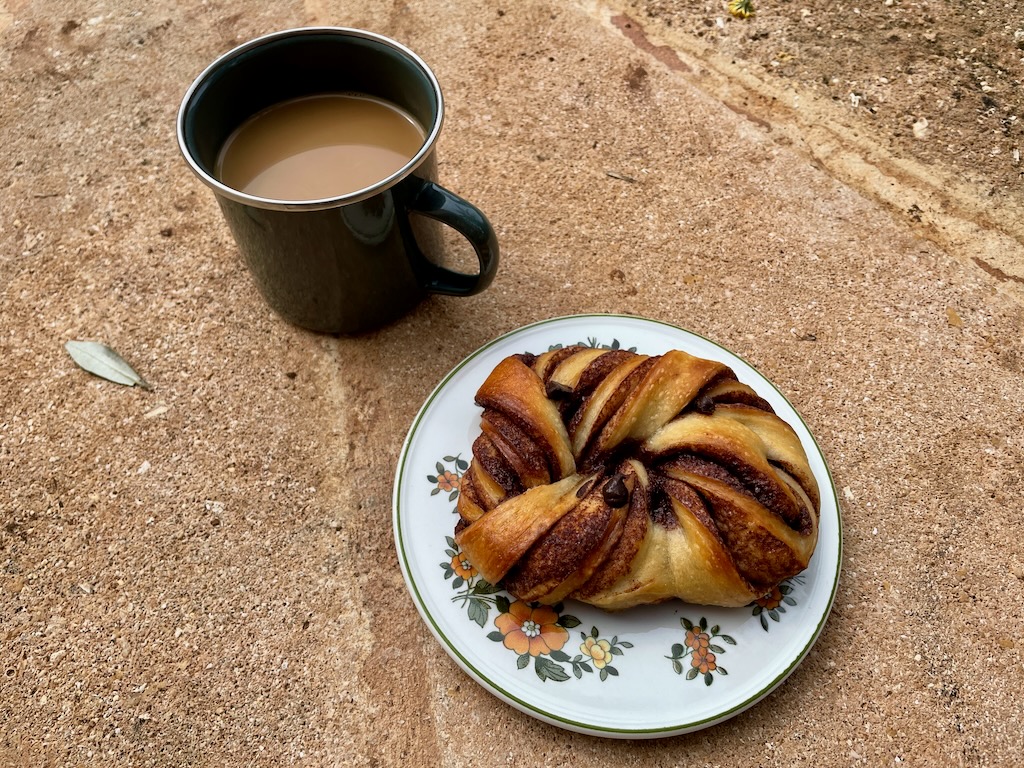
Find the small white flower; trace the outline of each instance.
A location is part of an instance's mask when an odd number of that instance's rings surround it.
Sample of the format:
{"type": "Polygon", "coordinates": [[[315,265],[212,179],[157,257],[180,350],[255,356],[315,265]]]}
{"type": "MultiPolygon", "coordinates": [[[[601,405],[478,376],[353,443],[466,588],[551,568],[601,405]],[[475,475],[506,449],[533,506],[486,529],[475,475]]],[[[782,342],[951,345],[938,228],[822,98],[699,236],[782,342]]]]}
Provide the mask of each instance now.
{"type": "Polygon", "coordinates": [[[522,631],[527,637],[532,638],[537,636],[540,634],[541,628],[538,623],[531,619],[524,622],[522,626],[522,631]]]}

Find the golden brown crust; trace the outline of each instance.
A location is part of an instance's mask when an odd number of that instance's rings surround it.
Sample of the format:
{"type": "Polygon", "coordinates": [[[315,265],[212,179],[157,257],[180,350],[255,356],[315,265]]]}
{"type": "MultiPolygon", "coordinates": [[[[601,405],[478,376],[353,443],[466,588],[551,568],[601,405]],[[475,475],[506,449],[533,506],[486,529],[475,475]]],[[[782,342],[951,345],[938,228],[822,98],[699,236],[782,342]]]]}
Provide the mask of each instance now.
{"type": "Polygon", "coordinates": [[[627,477],[632,475],[632,491],[621,530],[612,547],[607,550],[603,561],[592,572],[589,579],[576,590],[574,597],[586,601],[588,596],[599,594],[625,575],[639,550],[646,535],[650,522],[649,503],[650,495],[646,490],[648,478],[643,466],[634,461],[627,461],[618,470],[627,477]],[[637,485],[641,486],[637,492],[637,485]]]}
{"type": "Polygon", "coordinates": [[[749,386],[740,383],[728,366],[675,351],[654,358],[622,350],[599,350],[577,346],[535,355],[517,355],[501,362],[480,388],[476,401],[484,408],[481,434],[473,446],[473,460],[462,481],[456,542],[484,578],[524,600],[551,603],[570,597],[613,610],[673,598],[699,603],[734,606],[747,604],[806,567],[816,544],[819,492],[798,437],[749,386]]]}
{"type": "Polygon", "coordinates": [[[567,434],[556,407],[548,398],[542,382],[523,362],[511,356],[497,366],[478,391],[476,399],[478,404],[486,410],[491,409],[503,414],[517,424],[533,438],[537,447],[547,458],[550,476],[560,479],[573,470],[575,462],[569,447],[567,434]]]}
{"type": "Polygon", "coordinates": [[[602,485],[610,481],[606,478],[593,485],[572,511],[561,518],[538,543],[529,550],[506,576],[503,583],[506,589],[520,598],[529,601],[542,599],[550,603],[558,602],[588,579],[604,559],[603,554],[613,546],[621,533],[627,510],[627,506],[611,507],[602,496],[602,485]]]}

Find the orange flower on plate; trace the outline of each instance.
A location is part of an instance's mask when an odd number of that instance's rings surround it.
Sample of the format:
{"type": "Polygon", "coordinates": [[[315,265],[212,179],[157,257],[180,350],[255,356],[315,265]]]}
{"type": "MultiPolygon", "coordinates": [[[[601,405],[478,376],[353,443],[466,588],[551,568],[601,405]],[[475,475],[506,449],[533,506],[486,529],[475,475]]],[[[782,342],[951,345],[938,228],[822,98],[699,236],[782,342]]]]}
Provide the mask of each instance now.
{"type": "Polygon", "coordinates": [[[686,680],[692,680],[700,676],[705,684],[711,686],[716,673],[723,676],[728,674],[727,670],[719,665],[718,657],[726,651],[725,645],[737,645],[736,641],[732,636],[720,632],[720,627],[716,624],[711,626],[704,616],[695,624],[685,617],[681,617],[680,622],[685,632],[684,643],[674,643],[671,648],[672,654],[666,658],[671,659],[673,670],[680,675],[685,675],[686,680]],[[688,658],[689,670],[683,666],[688,658]]]}
{"type": "Polygon", "coordinates": [[[707,632],[699,631],[698,626],[686,631],[685,642],[686,646],[694,650],[695,652],[700,653],[707,650],[710,644],[710,637],[707,632]]]}
{"type": "Polygon", "coordinates": [[[715,654],[706,649],[695,651],[692,656],[691,665],[701,674],[707,674],[717,669],[716,657],[715,654]]]}
{"type": "Polygon", "coordinates": [[[569,636],[567,630],[557,624],[559,617],[558,613],[550,607],[541,605],[533,607],[522,601],[516,601],[510,605],[508,612],[503,613],[495,619],[495,625],[504,637],[503,642],[504,646],[520,655],[528,654],[534,657],[560,650],[568,640],[569,636]]]}
{"type": "Polygon", "coordinates": [[[456,575],[467,581],[476,576],[477,572],[470,562],[465,558],[464,553],[460,552],[451,558],[450,564],[452,569],[456,575]]]}
{"type": "Polygon", "coordinates": [[[455,474],[447,470],[437,476],[437,486],[443,491],[448,492],[459,489],[460,478],[455,474]]]}
{"type": "Polygon", "coordinates": [[[770,610],[777,609],[783,601],[783,594],[779,586],[775,586],[772,591],[762,597],[755,600],[754,602],[766,610],[770,610]]]}

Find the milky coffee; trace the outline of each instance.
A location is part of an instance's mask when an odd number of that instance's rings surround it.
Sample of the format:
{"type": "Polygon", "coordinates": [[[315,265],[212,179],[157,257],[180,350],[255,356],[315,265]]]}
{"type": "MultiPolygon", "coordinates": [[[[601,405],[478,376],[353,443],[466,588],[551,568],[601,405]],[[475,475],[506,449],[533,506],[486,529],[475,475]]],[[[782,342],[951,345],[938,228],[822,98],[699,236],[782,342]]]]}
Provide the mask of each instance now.
{"type": "Polygon", "coordinates": [[[421,148],[425,139],[424,131],[411,116],[389,102],[362,94],[322,94],[282,102],[254,115],[233,132],[220,151],[216,166],[216,175],[222,182],[236,190],[258,197],[291,201],[303,201],[337,197],[373,186],[402,168],[421,148]]]}

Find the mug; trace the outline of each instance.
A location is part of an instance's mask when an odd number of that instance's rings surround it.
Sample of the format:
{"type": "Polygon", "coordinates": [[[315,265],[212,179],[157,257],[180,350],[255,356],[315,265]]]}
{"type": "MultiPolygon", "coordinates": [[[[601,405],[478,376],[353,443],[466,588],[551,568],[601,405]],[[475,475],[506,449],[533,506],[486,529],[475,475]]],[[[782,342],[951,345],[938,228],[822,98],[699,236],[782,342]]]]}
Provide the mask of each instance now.
{"type": "Polygon", "coordinates": [[[386,325],[411,309],[429,293],[468,297],[485,289],[494,277],[499,259],[496,235],[485,215],[475,206],[436,183],[435,148],[444,118],[443,96],[435,75],[415,53],[391,39],[363,30],[334,27],[312,27],[275,32],[242,44],[217,59],[199,75],[183,97],[177,120],[177,138],[184,158],[201,180],[213,190],[231,232],[262,296],[279,315],[299,326],[318,332],[353,334],[386,325]],[[332,198],[300,200],[262,198],[233,188],[217,177],[217,161],[224,144],[247,119],[284,101],[326,94],[358,94],[392,103],[416,120],[426,137],[422,145],[403,167],[368,187],[332,198]],[[436,264],[424,251],[437,253],[441,224],[455,229],[469,241],[480,264],[477,275],[457,272],[436,264]]]}

